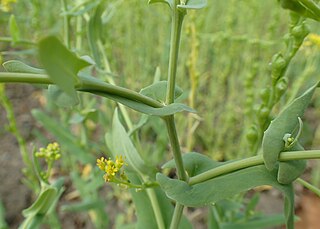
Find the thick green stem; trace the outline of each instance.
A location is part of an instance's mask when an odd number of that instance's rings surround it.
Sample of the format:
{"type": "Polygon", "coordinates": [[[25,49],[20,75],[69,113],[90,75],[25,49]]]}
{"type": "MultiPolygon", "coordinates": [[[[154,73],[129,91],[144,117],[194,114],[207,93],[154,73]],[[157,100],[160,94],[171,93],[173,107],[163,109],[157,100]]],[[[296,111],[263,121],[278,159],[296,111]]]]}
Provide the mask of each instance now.
{"type": "MultiPolygon", "coordinates": [[[[131,90],[99,81],[93,78],[94,79],[79,77],[81,81],[80,85],[76,85],[76,90],[88,92],[95,94],[99,94],[104,93],[115,95],[132,100],[140,102],[155,108],[162,108],[164,105],[146,96],[140,94],[131,90]]],[[[43,74],[16,73],[4,72],[0,72],[0,83],[20,83],[43,84],[53,84],[53,82],[47,75],[43,74]]]]}
{"type": "MultiPolygon", "coordinates": [[[[166,98],[166,103],[169,104],[174,103],[175,98],[174,96],[175,92],[175,88],[178,58],[180,42],[181,32],[183,20],[185,12],[180,10],[176,7],[180,2],[180,0],[175,0],[172,11],[171,39],[170,44],[171,44],[170,51],[168,73],[168,82],[166,98]]],[[[177,174],[179,179],[182,180],[187,181],[188,178],[185,172],[182,157],[179,140],[177,133],[174,119],[174,115],[170,115],[172,116],[165,117],[165,120],[170,142],[172,149],[174,159],[176,164],[177,174]]],[[[171,223],[170,229],[174,229],[178,228],[183,211],[183,206],[177,203],[175,207],[174,214],[171,223]]]]}
{"type": "MultiPolygon", "coordinates": [[[[197,184],[224,174],[231,173],[238,170],[243,169],[254,166],[264,164],[263,156],[262,155],[258,155],[256,156],[232,162],[215,168],[190,178],[189,181],[189,185],[192,185],[197,184]]],[[[301,160],[306,159],[319,159],[320,157],[320,150],[312,150],[308,151],[297,151],[283,152],[280,154],[279,161],[301,160]]]]}
{"type": "Polygon", "coordinates": [[[184,166],[183,163],[181,151],[178,137],[176,129],[173,115],[166,117],[165,120],[167,128],[171,146],[172,147],[172,151],[176,166],[178,178],[181,180],[187,181],[188,178],[185,172],[184,166]]]}
{"type": "Polygon", "coordinates": [[[176,8],[171,11],[173,12],[172,17],[171,38],[171,43],[169,60],[168,75],[168,82],[167,95],[166,100],[167,104],[170,104],[174,102],[174,97],[176,78],[177,66],[179,50],[182,25],[185,13],[176,8]]]}

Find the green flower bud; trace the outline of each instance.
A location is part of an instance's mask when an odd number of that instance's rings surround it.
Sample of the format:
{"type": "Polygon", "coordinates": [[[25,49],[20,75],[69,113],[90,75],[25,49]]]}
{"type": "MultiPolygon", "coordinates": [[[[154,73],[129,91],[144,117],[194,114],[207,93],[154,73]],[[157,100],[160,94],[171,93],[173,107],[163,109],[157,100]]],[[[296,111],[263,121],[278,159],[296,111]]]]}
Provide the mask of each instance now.
{"type": "Polygon", "coordinates": [[[279,79],[276,85],[275,90],[275,94],[277,99],[281,99],[280,98],[284,93],[287,89],[288,85],[288,79],[285,77],[281,77],[283,78],[279,79]]]}
{"type": "Polygon", "coordinates": [[[252,144],[255,143],[258,137],[258,131],[256,126],[254,125],[250,127],[246,134],[246,139],[247,137],[248,142],[252,144]]]}
{"type": "Polygon", "coordinates": [[[269,100],[271,92],[271,91],[270,87],[266,88],[265,88],[260,91],[260,97],[263,102],[263,103],[267,104],[269,100]]]}
{"type": "Polygon", "coordinates": [[[272,58],[271,66],[272,70],[272,76],[274,79],[278,79],[281,75],[282,70],[286,67],[287,63],[285,59],[284,58],[281,53],[276,53],[272,58]]]}
{"type": "Polygon", "coordinates": [[[259,109],[259,113],[258,116],[259,114],[259,119],[260,121],[264,121],[265,119],[269,117],[270,111],[270,109],[265,106],[263,106],[259,109]]]}
{"type": "Polygon", "coordinates": [[[293,27],[293,29],[291,31],[292,34],[296,40],[301,41],[309,34],[309,29],[304,22],[303,24],[293,27]]]}

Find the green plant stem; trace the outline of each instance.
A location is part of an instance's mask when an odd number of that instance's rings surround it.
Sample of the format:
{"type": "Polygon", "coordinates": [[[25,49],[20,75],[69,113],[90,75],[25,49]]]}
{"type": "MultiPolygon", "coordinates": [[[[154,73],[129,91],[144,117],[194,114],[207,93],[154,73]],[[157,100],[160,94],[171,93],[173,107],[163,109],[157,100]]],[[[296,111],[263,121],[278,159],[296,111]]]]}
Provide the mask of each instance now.
{"type": "MultiPolygon", "coordinates": [[[[176,78],[177,66],[180,43],[182,25],[185,13],[175,7],[176,8],[171,11],[173,12],[172,16],[171,37],[171,43],[169,60],[168,75],[168,86],[167,90],[166,103],[170,104],[174,102],[174,97],[176,78]]],[[[174,5],[177,5],[179,1],[175,0],[176,4],[174,5]]]]}
{"type": "Polygon", "coordinates": [[[4,93],[4,86],[3,84],[3,88],[1,84],[0,91],[0,102],[3,106],[4,107],[6,112],[7,112],[7,117],[9,124],[9,128],[11,132],[16,138],[17,139],[20,150],[22,157],[23,160],[28,169],[32,169],[32,163],[28,155],[26,144],[26,143],[18,129],[17,126],[16,120],[14,114],[12,105],[4,93]]]}
{"type": "Polygon", "coordinates": [[[183,213],[184,206],[178,203],[177,202],[174,210],[174,213],[172,219],[170,227],[170,229],[175,229],[179,227],[179,225],[182,213],[183,213]]]}
{"type": "Polygon", "coordinates": [[[178,137],[176,129],[173,115],[169,115],[171,116],[165,117],[165,119],[167,128],[171,146],[172,148],[173,156],[175,161],[177,172],[178,177],[180,180],[187,181],[188,179],[187,175],[186,175],[183,163],[181,151],[178,137]]]}
{"type": "Polygon", "coordinates": [[[159,204],[156,194],[154,189],[147,188],[149,189],[146,189],[147,194],[150,200],[153,210],[157,224],[158,228],[161,229],[165,229],[165,227],[163,218],[159,204]]]}
{"type": "Polygon", "coordinates": [[[61,0],[62,10],[64,13],[63,20],[64,18],[64,42],[67,48],[69,49],[70,47],[70,42],[71,44],[70,39],[69,31],[70,25],[70,16],[66,13],[68,10],[67,5],[67,1],[65,0],[61,0]]]}
{"type": "MultiPolygon", "coordinates": [[[[88,92],[95,94],[100,94],[105,93],[120,96],[127,99],[137,101],[145,104],[155,108],[162,108],[164,105],[148,97],[131,90],[99,81],[93,78],[91,79],[87,77],[79,77],[81,81],[80,85],[76,85],[76,90],[88,92]]],[[[0,72],[0,83],[20,83],[43,84],[53,84],[53,82],[47,75],[43,74],[16,73],[4,72],[0,72]]]]}
{"type": "Polygon", "coordinates": [[[316,187],[308,182],[300,178],[298,178],[297,181],[299,183],[314,193],[320,197],[320,189],[316,187]]]}
{"type": "MultiPolygon", "coordinates": [[[[177,65],[179,52],[181,33],[183,20],[185,15],[185,11],[181,11],[176,7],[180,2],[180,0],[175,0],[173,5],[172,14],[171,34],[169,62],[168,71],[168,82],[166,98],[166,103],[169,104],[174,103],[175,85],[176,81],[177,65]]],[[[185,172],[182,157],[179,140],[177,133],[174,119],[174,115],[170,115],[172,116],[165,117],[165,120],[170,142],[172,149],[173,156],[175,161],[177,172],[178,177],[180,180],[187,181],[188,178],[185,172]]],[[[184,206],[177,203],[176,204],[170,227],[172,229],[178,228],[183,211],[184,206]]]]}
{"type": "MultiPolygon", "coordinates": [[[[190,178],[189,179],[189,185],[192,185],[197,184],[224,174],[231,173],[238,170],[243,169],[254,166],[264,164],[263,156],[260,153],[259,155],[244,159],[228,163],[215,168],[209,170],[205,172],[190,178]]],[[[298,151],[282,152],[279,157],[279,161],[301,160],[306,159],[320,159],[320,150],[311,150],[309,151],[298,151]]]]}

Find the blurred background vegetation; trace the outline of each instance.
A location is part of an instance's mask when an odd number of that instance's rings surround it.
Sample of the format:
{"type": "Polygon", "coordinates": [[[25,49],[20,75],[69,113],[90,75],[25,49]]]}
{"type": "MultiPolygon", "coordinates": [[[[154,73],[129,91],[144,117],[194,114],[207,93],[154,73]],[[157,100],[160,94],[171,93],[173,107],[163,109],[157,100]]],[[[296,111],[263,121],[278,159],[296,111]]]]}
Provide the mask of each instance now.
{"type": "MultiPolygon", "coordinates": [[[[258,122],[257,111],[261,100],[260,95],[262,90],[271,84],[271,71],[270,64],[273,54],[286,51],[284,37],[289,30],[289,13],[281,8],[276,0],[265,1],[249,0],[244,1],[230,0],[218,1],[208,1],[208,6],[204,10],[188,12],[184,25],[179,63],[177,84],[185,91],[181,101],[188,104],[197,110],[197,114],[176,114],[181,143],[184,152],[197,151],[219,160],[227,160],[253,155],[250,145],[250,129],[258,122]]],[[[105,80],[113,81],[118,85],[138,91],[157,80],[166,80],[169,51],[170,16],[168,7],[163,4],[148,5],[146,0],[109,0],[104,3],[103,12],[99,12],[100,0],[88,1],[84,0],[64,1],[18,0],[12,3],[10,8],[0,10],[0,53],[2,62],[13,59],[18,59],[33,66],[40,67],[36,59],[36,41],[52,33],[65,40],[64,19],[68,21],[70,28],[69,34],[70,38],[69,48],[80,55],[90,55],[101,69],[95,74],[105,80]],[[101,16],[100,24],[93,23],[97,16],[101,16]],[[99,41],[97,46],[92,45],[92,40],[99,41]]],[[[34,116],[61,144],[62,148],[70,154],[63,161],[62,170],[71,169],[74,183],[82,196],[91,195],[91,199],[97,200],[96,194],[86,186],[89,178],[88,166],[94,165],[94,159],[103,152],[109,154],[104,142],[104,134],[110,130],[113,111],[116,105],[112,102],[82,94],[81,103],[75,110],[58,109],[50,97],[41,97],[42,111],[34,116]],[[88,177],[83,178],[85,171],[88,177]],[[73,165],[76,160],[79,164],[73,165]]],[[[308,20],[307,24],[312,32],[306,39],[297,55],[292,61],[286,74],[289,80],[287,92],[270,114],[275,115],[303,89],[317,80],[320,69],[319,64],[320,32],[313,22],[308,20]]],[[[144,117],[131,110],[127,110],[134,125],[143,124],[142,128],[133,136],[141,139],[142,144],[137,147],[146,160],[153,164],[158,165],[169,159],[167,134],[161,120],[151,117],[145,124],[144,117]]],[[[318,123],[320,100],[316,99],[306,115],[304,137],[305,146],[310,148],[319,146],[320,134],[318,123]]],[[[48,141],[39,130],[34,129],[33,135],[44,144],[48,141]]],[[[103,185],[101,180],[95,187],[103,185]]]]}

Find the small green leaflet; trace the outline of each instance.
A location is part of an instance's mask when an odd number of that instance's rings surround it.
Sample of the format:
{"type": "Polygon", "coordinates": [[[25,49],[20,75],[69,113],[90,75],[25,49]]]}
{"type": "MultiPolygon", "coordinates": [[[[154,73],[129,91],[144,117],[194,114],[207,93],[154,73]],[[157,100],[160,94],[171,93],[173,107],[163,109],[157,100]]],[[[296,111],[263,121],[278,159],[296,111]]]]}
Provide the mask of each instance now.
{"type": "Polygon", "coordinates": [[[89,63],[79,58],[73,53],[66,48],[57,38],[53,36],[49,36],[40,41],[38,46],[39,48],[39,59],[49,76],[56,85],[63,91],[74,100],[78,102],[77,93],[76,95],[75,85],[80,82],[76,74],[83,68],[90,65],[89,63]]]}

